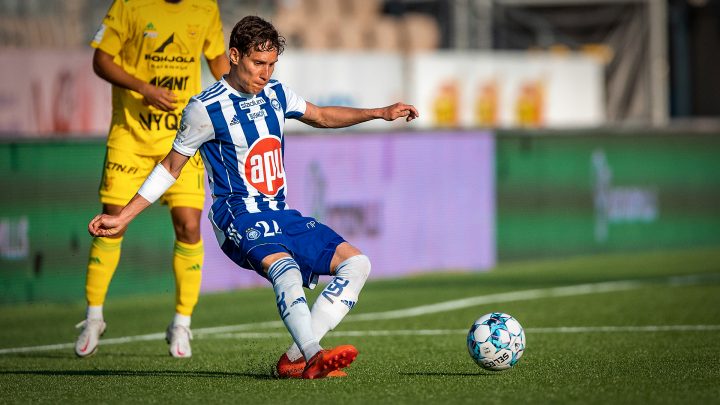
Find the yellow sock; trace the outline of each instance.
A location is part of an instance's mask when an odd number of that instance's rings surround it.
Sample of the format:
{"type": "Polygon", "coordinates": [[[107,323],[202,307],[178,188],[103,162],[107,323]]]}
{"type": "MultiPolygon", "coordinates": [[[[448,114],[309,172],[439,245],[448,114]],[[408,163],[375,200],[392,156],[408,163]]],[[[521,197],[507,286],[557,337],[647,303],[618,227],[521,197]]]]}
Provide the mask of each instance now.
{"type": "Polygon", "coordinates": [[[86,298],[89,306],[99,306],[103,305],[111,280],[119,262],[121,251],[122,238],[115,238],[95,237],[92,242],[89,254],[86,279],[86,298]]]}
{"type": "Polygon", "coordinates": [[[187,316],[191,316],[199,297],[202,274],[202,267],[204,256],[203,242],[202,241],[192,244],[175,241],[173,265],[175,277],[176,293],[176,313],[187,316]]]}

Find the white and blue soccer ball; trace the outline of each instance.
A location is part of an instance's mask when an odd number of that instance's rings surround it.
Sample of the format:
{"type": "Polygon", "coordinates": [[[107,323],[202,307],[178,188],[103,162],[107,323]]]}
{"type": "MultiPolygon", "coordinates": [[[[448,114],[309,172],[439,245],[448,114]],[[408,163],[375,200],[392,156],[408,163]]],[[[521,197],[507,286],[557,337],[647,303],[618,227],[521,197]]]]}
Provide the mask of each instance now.
{"type": "Polygon", "coordinates": [[[524,330],[520,323],[510,315],[498,312],[494,312],[482,316],[476,320],[470,329],[467,338],[467,344],[470,355],[477,364],[487,370],[498,371],[513,367],[520,359],[524,352],[526,343],[524,330]]]}

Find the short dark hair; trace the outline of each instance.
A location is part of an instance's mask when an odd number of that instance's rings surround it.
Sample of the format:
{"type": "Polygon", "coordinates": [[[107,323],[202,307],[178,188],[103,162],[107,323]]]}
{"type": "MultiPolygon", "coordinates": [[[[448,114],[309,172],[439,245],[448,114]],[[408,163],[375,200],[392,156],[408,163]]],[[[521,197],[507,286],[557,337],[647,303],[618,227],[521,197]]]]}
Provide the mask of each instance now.
{"type": "Polygon", "coordinates": [[[252,50],[261,51],[268,51],[277,50],[279,55],[283,52],[285,45],[285,38],[279,35],[274,26],[269,22],[257,16],[246,16],[239,21],[235,26],[232,31],[229,42],[229,47],[238,49],[242,55],[249,56],[252,50]]]}

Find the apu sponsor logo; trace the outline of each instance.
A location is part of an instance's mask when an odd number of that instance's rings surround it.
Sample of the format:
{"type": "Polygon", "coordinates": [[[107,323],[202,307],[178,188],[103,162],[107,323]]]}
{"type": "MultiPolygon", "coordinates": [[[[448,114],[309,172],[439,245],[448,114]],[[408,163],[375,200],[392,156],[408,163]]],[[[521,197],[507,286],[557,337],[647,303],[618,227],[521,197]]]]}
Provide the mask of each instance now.
{"type": "Polygon", "coordinates": [[[260,139],[254,143],[245,156],[245,177],[248,183],[257,190],[262,193],[269,196],[275,196],[285,185],[285,176],[284,167],[282,159],[282,146],[279,138],[275,136],[268,136],[260,139]]]}
{"type": "Polygon", "coordinates": [[[178,77],[170,76],[165,76],[163,77],[154,77],[150,80],[150,84],[158,87],[162,87],[166,88],[170,90],[186,90],[189,79],[189,76],[178,77]]]}

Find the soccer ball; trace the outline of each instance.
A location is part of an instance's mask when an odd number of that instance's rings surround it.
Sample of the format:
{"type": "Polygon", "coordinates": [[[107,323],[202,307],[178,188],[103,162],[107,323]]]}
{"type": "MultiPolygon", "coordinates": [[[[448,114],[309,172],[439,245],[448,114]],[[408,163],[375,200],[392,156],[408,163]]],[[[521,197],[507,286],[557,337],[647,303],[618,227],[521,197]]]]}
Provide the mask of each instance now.
{"type": "Polygon", "coordinates": [[[477,364],[485,369],[495,371],[503,370],[513,367],[520,359],[525,349],[526,343],[524,331],[519,322],[509,314],[494,312],[482,316],[476,320],[470,329],[467,338],[467,344],[470,355],[477,364]]]}

